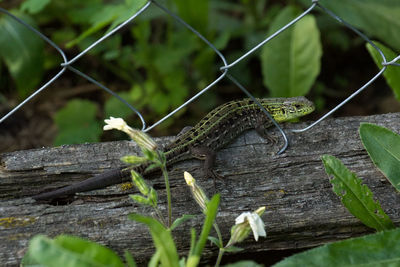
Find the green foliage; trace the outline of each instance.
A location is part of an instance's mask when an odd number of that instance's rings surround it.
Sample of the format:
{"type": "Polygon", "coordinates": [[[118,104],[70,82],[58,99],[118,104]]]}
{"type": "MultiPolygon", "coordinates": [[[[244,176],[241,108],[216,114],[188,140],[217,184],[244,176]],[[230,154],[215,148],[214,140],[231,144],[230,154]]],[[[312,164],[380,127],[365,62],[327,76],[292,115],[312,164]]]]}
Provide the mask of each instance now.
{"type": "MultiPolygon", "coordinates": [[[[179,257],[171,234],[171,230],[164,227],[158,220],[148,217],[136,214],[130,214],[129,218],[138,222],[146,224],[148,227],[152,236],[155,247],[157,252],[153,256],[149,265],[154,266],[158,266],[159,261],[164,266],[179,266],[179,257]]],[[[219,195],[215,195],[208,204],[207,207],[206,217],[203,226],[202,231],[196,243],[195,239],[195,235],[192,235],[192,241],[190,252],[188,256],[186,266],[197,266],[199,262],[201,255],[216,217],[219,203],[219,195]]],[[[193,216],[184,216],[174,222],[174,227],[186,220],[191,218],[193,216]]]]}
{"type": "Polygon", "coordinates": [[[329,244],[303,252],[287,258],[280,262],[274,265],[274,267],[290,267],[305,266],[309,267],[318,266],[330,267],[337,266],[382,266],[400,266],[400,260],[399,256],[400,252],[400,247],[398,243],[400,236],[400,228],[389,231],[385,231],[357,238],[354,238],[329,244]]]}
{"type": "Polygon", "coordinates": [[[376,37],[388,44],[393,48],[400,48],[400,33],[398,30],[400,27],[400,1],[396,0],[337,0],[333,1],[329,0],[321,0],[320,3],[324,6],[330,9],[349,23],[365,32],[369,37],[376,37]]]}
{"type": "MultiPolygon", "coordinates": [[[[102,74],[95,68],[82,68],[85,72],[111,88],[124,88],[119,93],[145,115],[147,121],[153,121],[179,105],[189,96],[205,86],[218,75],[219,59],[199,38],[157,8],[149,8],[131,24],[95,47],[89,53],[94,66],[101,66],[102,74]]],[[[169,0],[166,5],[206,37],[232,61],[266,37],[266,28],[271,33],[299,13],[298,2],[308,7],[311,1],[296,1],[285,7],[275,1],[247,1],[235,2],[211,0],[198,1],[169,0]]],[[[264,84],[269,87],[272,96],[286,96],[303,95],[309,92],[320,70],[321,49],[319,32],[313,15],[308,15],[262,48],[261,57],[256,53],[229,71],[248,88],[260,87],[258,72],[253,69],[253,61],[261,60],[264,84]]],[[[46,34],[61,47],[82,50],[136,12],[145,4],[145,0],[128,0],[108,1],[96,0],[78,1],[25,0],[21,3],[19,10],[31,14],[38,26],[46,25],[46,34]],[[47,25],[62,25],[59,29],[47,25]]],[[[5,15],[0,21],[0,54],[15,82],[20,97],[24,97],[37,87],[43,75],[43,64],[47,68],[58,67],[59,55],[50,49],[43,58],[43,44],[37,44],[28,38],[38,38],[22,26],[15,28],[15,41],[4,44],[1,40],[12,40],[1,26],[10,19],[5,15]]],[[[399,0],[343,0],[331,1],[321,0],[321,4],[328,7],[371,36],[377,37],[395,49],[400,47],[399,18],[399,0]]],[[[343,51],[354,46],[354,37],[348,37],[338,23],[322,13],[316,13],[319,28],[323,33],[324,43],[333,43],[343,51]]],[[[117,100],[110,96],[105,102],[104,117],[110,115],[127,118],[133,113],[117,100]]],[[[210,99],[216,96],[207,94],[204,103],[211,103],[210,99]]],[[[167,120],[161,127],[166,127],[174,121],[167,120]]],[[[321,80],[319,88],[328,88],[321,80]]],[[[200,104],[203,111],[210,106],[200,104]]],[[[83,62],[79,61],[74,64],[79,66],[83,62]]],[[[82,139],[78,142],[91,141],[82,139]]],[[[326,95],[320,91],[319,96],[326,95]]]]}
{"type": "Polygon", "coordinates": [[[95,119],[98,108],[96,104],[90,101],[86,100],[74,99],[76,100],[69,101],[67,105],[55,114],[54,119],[59,131],[58,135],[54,143],[56,146],[66,144],[81,143],[83,140],[87,142],[98,142],[99,138],[102,133],[102,128],[99,122],[95,119]]]}
{"type": "Polygon", "coordinates": [[[170,229],[171,231],[178,227],[180,225],[184,222],[191,219],[195,217],[194,215],[184,215],[186,214],[183,215],[175,220],[170,227],[170,229]]]}
{"type": "Polygon", "coordinates": [[[333,175],[333,177],[330,181],[333,186],[333,190],[340,198],[345,207],[356,217],[361,220],[364,224],[379,231],[391,229],[394,227],[392,222],[382,209],[378,201],[374,201],[373,194],[366,184],[362,185],[360,179],[346,168],[340,160],[332,156],[324,155],[322,158],[326,171],[328,175],[333,175]]]}
{"type": "Polygon", "coordinates": [[[369,155],[374,163],[396,189],[398,191],[400,191],[400,135],[397,134],[383,127],[372,124],[364,123],[360,127],[360,136],[363,144],[369,155]]]}
{"type": "MultiPolygon", "coordinates": [[[[114,97],[111,97],[106,101],[104,106],[105,112],[105,118],[109,118],[110,116],[115,117],[127,118],[133,112],[127,107],[121,103],[121,101],[114,97]]],[[[139,101],[141,96],[142,96],[142,89],[137,85],[127,92],[121,92],[118,94],[119,96],[130,104],[136,106],[134,107],[139,108],[139,109],[143,107],[143,103],[137,102],[139,101]],[[140,103],[136,105],[135,104],[135,103],[140,103]]]]}
{"type": "Polygon", "coordinates": [[[66,46],[71,47],[77,44],[89,36],[94,34],[98,32],[106,26],[110,25],[107,31],[107,33],[136,13],[148,0],[131,0],[116,4],[112,3],[106,4],[102,4],[95,12],[91,12],[89,16],[85,19],[92,25],[75,39],[69,42],[66,46]]]}
{"type": "Polygon", "coordinates": [[[37,266],[60,267],[58,266],[72,267],[113,266],[117,267],[119,266],[124,267],[123,263],[116,253],[105,247],[96,243],[73,236],[61,235],[53,239],[48,238],[42,235],[38,235],[30,240],[28,251],[22,261],[22,266],[37,266]]]}
{"type": "MultiPolygon", "coordinates": [[[[27,28],[15,20],[8,16],[4,16],[0,18],[0,60],[4,61],[15,83],[20,98],[25,98],[34,90],[41,80],[43,72],[43,61],[44,43],[39,37],[27,28]]],[[[14,14],[19,17],[29,24],[35,27],[34,22],[28,15],[14,14]]]]}
{"type": "Polygon", "coordinates": [[[126,250],[125,249],[124,256],[128,267],[135,267],[137,266],[135,261],[132,255],[126,250]]]}
{"type": "MultiPolygon", "coordinates": [[[[264,46],[262,50],[261,58],[263,70],[264,83],[270,90],[273,97],[290,97],[304,95],[308,93],[316,78],[320,70],[320,60],[322,53],[319,31],[316,25],[315,18],[311,15],[307,15],[291,27],[283,32],[264,46]]],[[[271,24],[268,35],[271,35],[300,14],[299,10],[292,6],[288,6],[281,11],[271,24]]]]}
{"type": "Polygon", "coordinates": [[[195,266],[199,263],[202,252],[206,243],[208,239],[209,234],[215,220],[217,214],[220,198],[218,194],[213,196],[211,200],[207,203],[206,216],[201,233],[199,237],[199,239],[194,246],[190,249],[190,253],[187,260],[187,266],[195,266]]]}
{"type": "Polygon", "coordinates": [[[150,217],[143,216],[138,214],[130,214],[129,217],[130,219],[141,223],[146,224],[149,229],[153,239],[154,244],[158,253],[160,253],[159,257],[160,263],[161,261],[162,266],[170,267],[179,266],[179,257],[170,231],[163,226],[159,221],[150,217]]]}
{"type": "MultiPolygon", "coordinates": [[[[392,89],[395,95],[396,99],[400,101],[400,70],[399,66],[393,66],[389,65],[383,74],[388,84],[392,89]]],[[[383,59],[379,52],[368,43],[366,45],[368,51],[379,69],[382,69],[382,65],[383,59]]],[[[381,49],[387,60],[390,61],[397,57],[396,53],[389,48],[380,43],[375,41],[374,43],[377,47],[381,49]]]]}
{"type": "Polygon", "coordinates": [[[50,0],[25,0],[21,5],[21,6],[20,10],[24,12],[26,11],[27,12],[33,14],[39,13],[41,11],[52,1],[50,0]]]}
{"type": "Polygon", "coordinates": [[[178,11],[178,15],[186,22],[191,26],[201,33],[202,35],[206,35],[208,26],[209,0],[204,0],[200,1],[196,0],[173,0],[176,6],[178,11]]]}

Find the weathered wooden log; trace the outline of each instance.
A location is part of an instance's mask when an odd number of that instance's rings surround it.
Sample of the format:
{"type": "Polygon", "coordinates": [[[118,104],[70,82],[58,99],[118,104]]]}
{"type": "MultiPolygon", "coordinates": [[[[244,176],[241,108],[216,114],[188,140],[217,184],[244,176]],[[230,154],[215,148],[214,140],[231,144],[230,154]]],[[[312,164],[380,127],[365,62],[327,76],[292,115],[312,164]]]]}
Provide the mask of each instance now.
{"type": "MultiPolygon", "coordinates": [[[[285,250],[310,247],[371,232],[347,211],[333,192],[320,158],[323,154],[330,154],[339,158],[369,186],[395,224],[400,220],[400,197],[392,186],[374,166],[362,146],[358,133],[360,122],[371,122],[387,127],[396,132],[400,132],[400,113],[363,117],[351,117],[326,120],[310,131],[300,134],[288,133],[290,148],[280,155],[276,154],[282,144],[271,144],[261,138],[253,131],[245,133],[227,147],[218,152],[215,171],[224,176],[224,180],[217,180],[215,189],[213,180],[202,178],[202,164],[197,160],[189,160],[172,165],[170,178],[173,200],[173,218],[186,214],[199,214],[197,218],[187,222],[173,232],[179,250],[184,256],[189,247],[189,230],[192,226],[199,231],[203,218],[200,210],[193,200],[183,178],[183,171],[189,171],[210,196],[217,190],[221,195],[220,211],[217,220],[226,243],[229,238],[229,231],[236,216],[245,211],[252,211],[261,206],[267,206],[263,216],[269,236],[256,242],[250,237],[239,246],[245,248],[244,252],[261,253],[273,250],[285,250]]],[[[52,237],[62,233],[77,235],[106,245],[120,253],[127,248],[139,262],[147,261],[154,251],[152,242],[146,227],[128,219],[127,215],[132,212],[150,214],[151,210],[143,208],[132,202],[128,196],[134,189],[124,190],[117,186],[77,195],[68,201],[55,203],[37,203],[30,196],[82,180],[93,174],[121,165],[119,157],[137,152],[138,148],[130,141],[77,145],[12,152],[0,154],[0,265],[17,265],[27,248],[29,239],[40,232],[52,237]]],[[[158,190],[161,208],[165,214],[165,191],[161,174],[154,174],[147,180],[158,190]]],[[[208,245],[204,256],[207,260],[216,255],[216,248],[208,245]]],[[[283,125],[285,129],[305,127],[305,123],[283,125]]],[[[279,136],[276,130],[271,130],[274,135],[279,136]]],[[[170,138],[161,138],[161,143],[170,138]]]]}

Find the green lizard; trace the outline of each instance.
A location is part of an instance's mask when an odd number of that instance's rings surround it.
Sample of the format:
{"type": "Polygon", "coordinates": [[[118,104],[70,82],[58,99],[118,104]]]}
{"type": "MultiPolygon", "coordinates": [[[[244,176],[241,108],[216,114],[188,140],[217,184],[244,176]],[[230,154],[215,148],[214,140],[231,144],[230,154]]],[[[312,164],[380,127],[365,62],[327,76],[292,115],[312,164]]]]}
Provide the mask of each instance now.
{"type": "MultiPolygon", "coordinates": [[[[204,166],[205,176],[219,177],[212,169],[216,151],[230,142],[241,133],[246,130],[254,128],[261,137],[267,137],[265,130],[273,124],[252,99],[245,99],[237,101],[231,101],[216,108],[209,113],[198,123],[194,127],[178,136],[175,141],[170,144],[164,149],[167,165],[190,158],[199,158],[204,160],[204,166]]],[[[39,200],[52,199],[80,192],[88,191],[103,188],[107,186],[130,181],[130,172],[132,169],[142,174],[146,174],[145,170],[148,166],[147,162],[138,166],[110,170],[78,183],[52,191],[33,196],[34,199],[39,200]]],[[[292,98],[272,98],[258,99],[263,106],[272,116],[278,122],[283,122],[309,114],[314,110],[314,105],[310,101],[303,97],[296,97],[292,98]]]]}

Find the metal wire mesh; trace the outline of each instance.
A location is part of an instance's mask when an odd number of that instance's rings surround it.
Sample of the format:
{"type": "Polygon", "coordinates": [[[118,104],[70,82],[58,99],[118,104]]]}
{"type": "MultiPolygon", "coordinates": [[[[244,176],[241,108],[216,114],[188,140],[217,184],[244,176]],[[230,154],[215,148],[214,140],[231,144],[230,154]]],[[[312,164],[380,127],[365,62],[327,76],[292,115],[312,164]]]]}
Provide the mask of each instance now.
{"type": "Polygon", "coordinates": [[[223,79],[227,78],[241,89],[245,94],[256,102],[268,117],[272,120],[283,136],[285,143],[278,153],[282,153],[288,147],[288,140],[284,132],[268,113],[246,88],[235,79],[229,72],[231,68],[245,59],[251,54],[300,20],[316,8],[318,8],[349,29],[362,38],[378,51],[382,58],[382,69],[361,87],[343,101],[320,118],[304,129],[292,130],[294,132],[303,132],[308,130],[316,125],[336,111],[366,88],[385,72],[388,65],[400,66],[396,61],[400,60],[400,55],[388,63],[384,54],[367,36],[332,12],[320,4],[318,0],[312,0],[310,7],[297,17],[238,58],[233,63],[228,63],[224,55],[208,40],[195,29],[185,22],[184,20],[156,1],[150,0],[138,11],[125,21],[108,33],[96,41],[80,53],[70,60],[68,60],[66,55],[63,50],[52,41],[40,32],[25,22],[1,7],[0,12],[4,13],[25,26],[58,51],[64,61],[60,66],[60,71],[53,77],[23,101],[0,119],[0,124],[33,98],[40,93],[56,80],[63,75],[67,69],[95,84],[118,99],[125,105],[137,114],[142,123],[142,131],[147,132],[160,124],[203,94],[223,79]],[[113,91],[89,76],[73,67],[72,64],[80,58],[86,55],[89,51],[133,20],[152,5],[155,6],[173,18],[187,28],[211,48],[221,60],[222,64],[220,68],[221,74],[204,88],[174,110],[163,117],[152,125],[147,126],[144,118],[140,112],[119,96],[113,91]]]}

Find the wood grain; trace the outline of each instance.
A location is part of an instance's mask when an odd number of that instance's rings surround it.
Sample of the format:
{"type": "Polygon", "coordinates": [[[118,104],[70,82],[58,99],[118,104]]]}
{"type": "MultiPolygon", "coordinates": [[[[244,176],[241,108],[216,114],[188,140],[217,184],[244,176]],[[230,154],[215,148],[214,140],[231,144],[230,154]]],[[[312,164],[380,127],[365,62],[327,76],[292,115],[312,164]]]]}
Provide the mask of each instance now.
{"type": "MultiPolygon", "coordinates": [[[[190,192],[183,179],[183,171],[189,171],[210,196],[217,190],[221,195],[220,211],[217,220],[226,243],[229,238],[229,231],[236,216],[245,211],[251,211],[261,206],[266,206],[264,217],[268,236],[256,242],[250,237],[241,245],[247,251],[263,253],[268,251],[306,248],[371,232],[347,211],[333,192],[320,158],[326,153],[339,158],[369,186],[395,224],[400,221],[400,197],[385,178],[372,164],[359,139],[358,129],[361,122],[372,122],[400,133],[400,113],[364,117],[352,117],[327,120],[306,133],[298,134],[288,132],[291,147],[282,155],[275,155],[282,144],[269,144],[252,130],[244,134],[227,147],[218,152],[215,169],[226,178],[216,181],[216,189],[211,179],[203,179],[200,160],[190,160],[176,164],[171,168],[170,177],[173,200],[173,214],[175,218],[184,214],[197,214],[196,219],[189,221],[173,232],[179,250],[184,256],[189,247],[189,229],[194,226],[199,234],[203,215],[192,199],[190,192]]],[[[0,262],[6,266],[17,266],[26,249],[29,239],[40,232],[52,237],[62,233],[77,235],[106,245],[122,254],[125,249],[129,250],[139,262],[146,261],[154,253],[149,233],[144,226],[126,219],[129,213],[151,214],[151,210],[140,207],[132,202],[126,194],[134,192],[122,190],[120,185],[75,196],[71,202],[47,203],[37,203],[29,196],[82,180],[93,174],[121,165],[119,157],[139,151],[135,145],[127,141],[78,145],[12,152],[0,154],[0,262]]],[[[158,191],[162,211],[166,214],[163,180],[158,173],[147,179],[158,191]]],[[[204,258],[209,259],[217,254],[215,247],[207,246],[204,258]]],[[[284,125],[285,129],[305,127],[306,123],[284,125]]],[[[170,138],[160,138],[158,142],[167,143],[170,138]]],[[[278,137],[277,132],[273,129],[272,134],[278,137]]]]}

